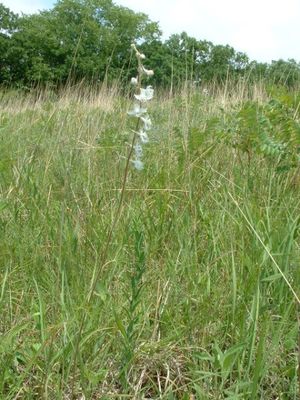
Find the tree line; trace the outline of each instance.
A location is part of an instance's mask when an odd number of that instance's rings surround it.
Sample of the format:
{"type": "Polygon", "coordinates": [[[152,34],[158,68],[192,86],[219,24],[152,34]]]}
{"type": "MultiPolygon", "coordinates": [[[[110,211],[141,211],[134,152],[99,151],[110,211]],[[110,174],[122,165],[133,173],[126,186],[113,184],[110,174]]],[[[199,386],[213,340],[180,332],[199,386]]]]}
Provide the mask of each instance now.
{"type": "Polygon", "coordinates": [[[70,81],[78,81],[97,82],[119,80],[124,83],[136,71],[129,44],[135,42],[147,55],[147,62],[156,71],[152,82],[162,86],[177,85],[188,80],[195,83],[212,81],[221,82],[227,79],[245,78],[251,80],[265,80],[269,82],[291,86],[300,82],[300,63],[294,60],[276,60],[269,64],[251,61],[245,53],[239,52],[228,45],[216,45],[206,40],[198,40],[184,33],[171,35],[167,40],[162,40],[162,33],[157,23],[150,20],[148,16],[142,13],[136,13],[127,8],[114,4],[112,0],[59,0],[52,9],[29,15],[17,15],[0,2],[0,85],[5,86],[31,87],[37,85],[63,85],[70,81]]]}

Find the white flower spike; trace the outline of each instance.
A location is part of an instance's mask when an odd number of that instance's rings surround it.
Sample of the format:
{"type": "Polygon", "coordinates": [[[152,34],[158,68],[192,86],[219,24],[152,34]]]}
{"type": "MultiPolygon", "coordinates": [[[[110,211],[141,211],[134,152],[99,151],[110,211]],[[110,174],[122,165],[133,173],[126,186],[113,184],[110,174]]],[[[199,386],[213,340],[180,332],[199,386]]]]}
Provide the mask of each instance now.
{"type": "Polygon", "coordinates": [[[144,164],[142,161],[143,153],[143,149],[142,145],[149,142],[149,138],[147,132],[151,129],[152,125],[151,119],[147,113],[147,109],[144,104],[149,101],[152,100],[154,93],[152,86],[148,86],[145,88],[141,88],[141,80],[143,75],[150,77],[154,75],[153,70],[148,70],[143,66],[142,61],[146,58],[145,55],[139,52],[134,44],[130,45],[134,51],[137,58],[138,64],[138,77],[132,77],[130,83],[136,87],[136,91],[134,95],[135,103],[132,110],[128,111],[128,115],[139,118],[138,119],[135,132],[133,131],[135,136],[133,140],[134,141],[133,146],[131,149],[131,155],[134,151],[135,159],[130,159],[130,161],[136,169],[140,171],[144,169],[144,164]],[[138,136],[139,140],[135,140],[138,136]],[[143,127],[140,125],[143,124],[143,127]]]}

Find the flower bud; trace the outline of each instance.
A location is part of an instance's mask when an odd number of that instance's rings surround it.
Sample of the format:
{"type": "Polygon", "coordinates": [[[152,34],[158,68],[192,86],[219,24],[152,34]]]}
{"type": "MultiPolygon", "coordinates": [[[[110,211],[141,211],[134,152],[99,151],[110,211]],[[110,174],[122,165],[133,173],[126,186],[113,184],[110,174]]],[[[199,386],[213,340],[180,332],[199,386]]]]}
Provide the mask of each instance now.
{"type": "Polygon", "coordinates": [[[136,77],[132,77],[130,83],[133,85],[137,85],[138,83],[138,79],[136,77]]]}
{"type": "Polygon", "coordinates": [[[153,70],[149,70],[144,67],[143,68],[143,72],[149,77],[153,76],[154,75],[154,71],[153,70]]]}

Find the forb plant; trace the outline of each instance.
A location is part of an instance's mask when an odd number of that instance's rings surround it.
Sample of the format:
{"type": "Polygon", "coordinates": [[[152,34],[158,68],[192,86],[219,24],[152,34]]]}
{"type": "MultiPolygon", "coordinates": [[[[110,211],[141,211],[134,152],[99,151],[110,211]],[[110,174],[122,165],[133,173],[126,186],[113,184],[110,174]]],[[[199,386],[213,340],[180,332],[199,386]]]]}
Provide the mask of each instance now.
{"type": "MultiPolygon", "coordinates": [[[[120,196],[116,212],[107,233],[107,238],[101,253],[98,267],[93,277],[90,288],[85,301],[84,309],[90,304],[95,293],[97,284],[100,278],[104,266],[106,265],[110,246],[122,212],[130,161],[137,170],[142,170],[144,166],[142,160],[143,152],[142,145],[149,141],[147,132],[152,128],[152,123],[147,111],[146,103],[153,98],[154,90],[150,85],[143,89],[141,86],[143,76],[152,77],[154,72],[145,68],[141,60],[145,59],[145,55],[139,52],[133,43],[131,46],[135,52],[138,62],[138,70],[137,77],[132,78],[131,82],[136,88],[134,96],[135,101],[132,110],[127,113],[138,120],[133,131],[134,135],[127,159],[125,168],[120,196]],[[135,156],[132,160],[133,152],[135,156]]],[[[87,313],[83,313],[80,322],[74,345],[73,374],[75,374],[82,336],[87,317],[87,313]]],[[[72,388],[72,395],[74,394],[75,382],[73,379],[72,388]]],[[[136,283],[134,282],[133,298],[136,297],[135,287],[136,283]]]]}
{"type": "Polygon", "coordinates": [[[133,131],[134,135],[130,156],[134,154],[134,158],[130,160],[135,168],[138,170],[142,170],[144,168],[144,164],[142,160],[143,156],[143,145],[149,142],[148,132],[152,129],[152,122],[147,110],[147,103],[153,98],[154,92],[152,86],[142,87],[142,80],[144,76],[149,77],[153,76],[154,74],[153,70],[146,69],[143,64],[143,60],[146,58],[144,54],[140,53],[134,43],[131,46],[136,56],[138,63],[137,77],[131,77],[131,84],[136,87],[134,98],[134,103],[132,108],[128,113],[128,115],[137,119],[136,126],[133,131]]]}

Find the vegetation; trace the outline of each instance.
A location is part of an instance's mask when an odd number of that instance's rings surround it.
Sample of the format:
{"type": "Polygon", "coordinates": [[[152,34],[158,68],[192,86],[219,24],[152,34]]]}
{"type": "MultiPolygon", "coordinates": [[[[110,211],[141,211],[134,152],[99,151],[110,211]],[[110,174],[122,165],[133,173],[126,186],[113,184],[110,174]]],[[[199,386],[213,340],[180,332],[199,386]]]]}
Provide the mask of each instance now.
{"type": "Polygon", "coordinates": [[[246,54],[236,51],[228,45],[216,45],[206,40],[200,40],[190,37],[185,32],[172,35],[163,42],[158,24],[149,20],[145,14],[135,13],[127,8],[115,5],[111,0],[59,0],[52,9],[31,15],[16,15],[0,3],[0,85],[28,88],[39,86],[61,86],[68,82],[77,82],[81,81],[97,83],[105,80],[126,82],[134,69],[132,62],[132,54],[129,49],[132,42],[140,44],[142,49],[148,56],[149,65],[157,71],[153,79],[154,84],[165,87],[180,86],[188,80],[192,82],[225,82],[228,77],[237,80],[241,78],[255,82],[262,80],[268,83],[285,85],[292,87],[300,82],[300,64],[294,60],[278,60],[269,64],[250,61],[246,54]]]}
{"type": "Polygon", "coordinates": [[[0,397],[4,399],[88,399],[129,398],[198,399],[297,399],[299,394],[297,379],[297,308],[299,300],[299,203],[299,96],[288,90],[250,86],[236,87],[234,83],[222,89],[213,86],[203,93],[201,88],[185,88],[171,96],[161,93],[152,104],[150,110],[155,124],[150,141],[144,149],[145,167],[141,172],[130,167],[121,214],[113,232],[105,263],[101,262],[107,239],[118,206],[132,124],[125,111],[132,106],[118,87],[96,91],[81,87],[55,94],[43,91],[40,95],[2,92],[0,120],[0,186],[1,344],[0,397]],[[91,297],[90,292],[96,273],[100,278],[91,297]],[[84,320],[80,336],[77,332],[84,320]]]}
{"type": "Polygon", "coordinates": [[[293,60],[258,63],[231,48],[192,38],[183,32],[162,42],[160,28],[145,15],[117,6],[110,0],[59,0],[53,9],[30,15],[16,15],[0,3],[0,236],[0,334],[0,399],[24,399],[208,399],[250,400],[263,399],[298,400],[300,391],[299,371],[300,225],[299,211],[300,199],[300,99],[299,90],[300,64],[293,60]]]}

